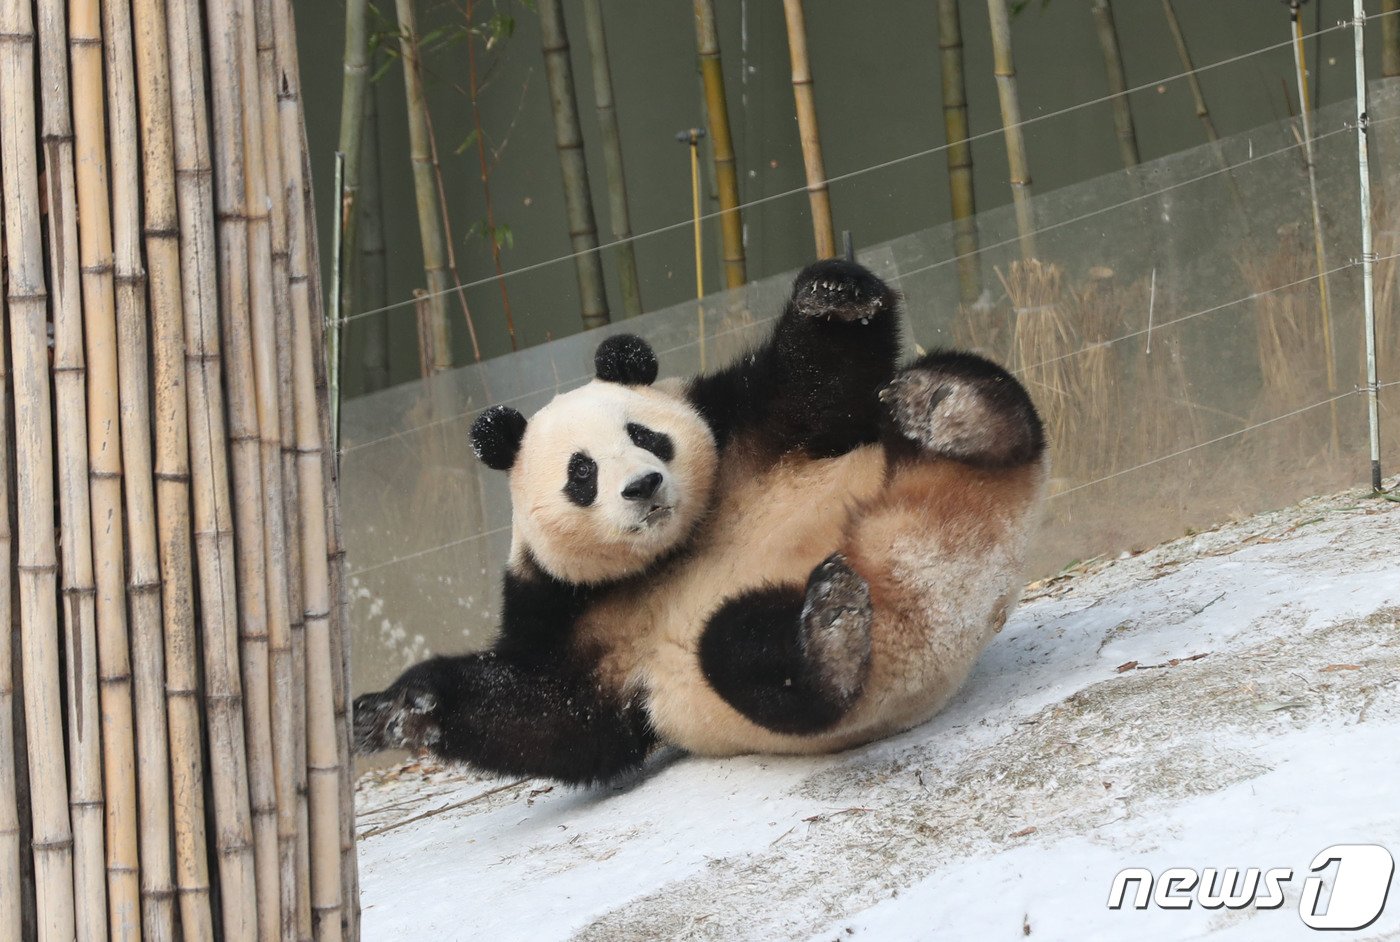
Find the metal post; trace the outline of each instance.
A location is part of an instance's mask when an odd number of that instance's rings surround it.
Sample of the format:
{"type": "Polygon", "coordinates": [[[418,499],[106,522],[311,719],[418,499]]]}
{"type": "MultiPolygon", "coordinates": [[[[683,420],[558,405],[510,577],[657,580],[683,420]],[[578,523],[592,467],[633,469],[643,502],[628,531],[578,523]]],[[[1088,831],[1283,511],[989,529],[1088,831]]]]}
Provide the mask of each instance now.
{"type": "Polygon", "coordinates": [[[1364,31],[1366,17],[1362,0],[1353,0],[1355,53],[1358,164],[1359,168],[1364,317],[1367,369],[1367,389],[1372,491],[1380,491],[1382,480],[1380,457],[1379,414],[1374,293],[1374,254],[1372,241],[1371,186],[1369,167],[1367,92],[1365,68],[1364,31]]]}

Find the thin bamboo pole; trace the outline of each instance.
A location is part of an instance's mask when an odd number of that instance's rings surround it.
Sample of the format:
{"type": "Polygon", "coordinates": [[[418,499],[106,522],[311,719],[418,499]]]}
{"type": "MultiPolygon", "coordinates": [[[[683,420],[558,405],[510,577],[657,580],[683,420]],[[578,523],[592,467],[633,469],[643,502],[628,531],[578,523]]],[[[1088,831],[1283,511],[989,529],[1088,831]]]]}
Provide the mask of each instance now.
{"type": "MultiPolygon", "coordinates": [[[[98,311],[84,312],[79,280],[102,276],[103,266],[92,258],[92,249],[79,226],[79,195],[75,181],[74,138],[70,108],[66,16],[60,0],[50,0],[38,6],[44,142],[49,212],[49,279],[53,292],[53,376],[58,438],[58,471],[67,684],[69,758],[72,776],[68,793],[74,843],[74,898],[77,939],[99,939],[107,934],[107,913],[101,739],[100,674],[102,669],[97,626],[99,616],[110,622],[111,604],[98,605],[99,587],[111,592],[110,568],[105,569],[107,585],[99,586],[95,571],[91,519],[94,479],[91,474],[85,394],[88,376],[83,343],[85,313],[97,319],[98,311]]],[[[105,271],[110,278],[110,257],[105,271]]]]}
{"type": "Polygon", "coordinates": [[[1192,95],[1197,116],[1202,122],[1208,141],[1218,145],[1219,137],[1208,109],[1197,73],[1181,26],[1173,5],[1173,0],[1162,0],[1163,9],[1179,57],[1185,70],[1188,84],[1192,95]]]}
{"type": "MultiPolygon", "coordinates": [[[[175,112],[175,147],[181,239],[181,267],[184,302],[191,470],[194,495],[194,535],[199,577],[200,625],[203,642],[205,694],[213,800],[213,818],[220,884],[221,922],[225,938],[248,939],[257,931],[257,881],[253,843],[238,640],[239,617],[235,573],[234,525],[229,488],[219,332],[218,260],[215,256],[213,170],[204,82],[203,33],[198,4],[191,0],[170,0],[168,5],[175,112]]],[[[231,65],[221,58],[213,65],[215,74],[231,65]]]]}
{"type": "Polygon", "coordinates": [[[82,268],[83,328],[87,366],[87,412],[93,567],[95,572],[97,651],[99,672],[109,935],[114,939],[134,939],[140,936],[140,892],[132,678],[126,604],[126,575],[123,507],[124,473],[121,436],[118,338],[108,166],[100,8],[96,0],[69,0],[68,11],[77,194],[79,255],[82,268]]]}
{"type": "Polygon", "coordinates": [[[1400,77],[1400,0],[1382,0],[1381,10],[1383,17],[1381,21],[1382,51],[1382,77],[1400,77]]]}
{"type": "Polygon", "coordinates": [[[446,295],[449,289],[444,238],[433,176],[419,47],[413,0],[396,0],[407,103],[410,151],[427,289],[429,293],[430,321],[436,355],[433,366],[435,373],[451,367],[450,332],[446,316],[446,295]]]}
{"type": "Polygon", "coordinates": [[[1007,150],[1009,173],[1021,251],[1024,259],[1028,260],[1036,257],[1034,209],[1031,204],[1032,187],[1025,144],[1013,54],[1010,21],[1006,0],[987,0],[994,59],[994,68],[1007,150]]]}
{"type": "Polygon", "coordinates": [[[704,92],[707,126],[713,156],[715,180],[720,209],[720,223],[726,288],[738,288],[746,283],[746,262],[736,160],[732,137],[713,0],[695,0],[694,7],[697,49],[704,92]]]}
{"type": "MultiPolygon", "coordinates": [[[[384,217],[382,204],[379,153],[378,87],[371,87],[365,99],[364,138],[362,145],[361,192],[358,201],[359,257],[354,260],[357,275],[356,294],[365,310],[377,310],[387,305],[387,281],[383,226],[384,217]]],[[[388,320],[381,315],[364,319],[361,327],[364,337],[362,366],[365,392],[371,392],[389,385],[390,358],[388,320]]]]}
{"type": "Polygon", "coordinates": [[[285,942],[296,941],[297,885],[297,802],[295,790],[296,723],[292,648],[288,577],[288,538],[283,477],[283,426],[292,423],[291,403],[282,403],[282,375],[290,370],[290,351],[279,342],[291,334],[278,323],[287,319],[289,302],[286,197],[283,187],[276,95],[275,41],[271,0],[243,0],[244,139],[248,206],[269,208],[250,218],[250,249],[254,295],[252,330],[262,483],[268,638],[271,676],[272,772],[276,805],[279,872],[279,934],[285,942]]]}
{"type": "MultiPolygon", "coordinates": [[[[430,110],[425,107],[423,113],[427,133],[434,186],[443,235],[447,269],[467,327],[474,360],[480,362],[481,355],[473,320],[458,269],[455,254],[455,239],[453,235],[444,178],[441,169],[433,120],[430,110]]],[[[512,344],[514,349],[513,321],[508,321],[512,334],[512,344]]],[[[338,435],[338,423],[335,428],[338,435]]]]}
{"type": "MultiPolygon", "coordinates": [[[[169,780],[180,920],[184,939],[207,939],[213,936],[205,831],[203,756],[194,614],[192,555],[189,514],[190,487],[180,249],[165,7],[163,0],[134,0],[136,68],[141,125],[148,297],[150,309],[155,448],[154,472],[164,653],[166,710],[169,729],[169,780]]],[[[157,803],[156,787],[147,783],[147,759],[160,747],[141,740],[143,802],[157,803]]],[[[152,866],[151,839],[143,842],[143,859],[152,866]]]]}
{"type": "Polygon", "coordinates": [[[135,703],[138,819],[140,835],[141,934],[148,940],[175,940],[174,884],[172,876],[169,772],[160,572],[151,447],[149,372],[145,271],[142,264],[140,170],[131,14],[128,3],[102,0],[108,114],[111,127],[111,169],[121,442],[129,560],[127,595],[130,614],[132,687],[135,703]]]}
{"type": "Polygon", "coordinates": [[[589,329],[607,324],[610,320],[598,243],[597,230],[573,80],[570,48],[561,0],[539,0],[537,5],[540,19],[542,47],[555,130],[555,141],[560,161],[571,245],[576,267],[583,327],[589,329]]]}
{"type": "MultiPolygon", "coordinates": [[[[16,750],[18,746],[15,721],[12,631],[14,627],[14,562],[11,523],[9,388],[8,352],[5,338],[7,318],[5,293],[0,283],[0,562],[4,563],[0,577],[0,886],[7,888],[0,895],[0,938],[22,939],[24,885],[20,861],[22,841],[19,813],[16,750]]],[[[0,269],[3,269],[4,218],[4,200],[0,197],[0,269]]]]}
{"type": "Polygon", "coordinates": [[[276,938],[279,932],[280,874],[273,759],[269,648],[269,603],[266,574],[272,567],[265,550],[266,512],[258,390],[262,382],[254,352],[254,326],[270,305],[270,252],[265,190],[261,186],[262,156],[260,139],[251,140],[255,114],[244,64],[243,39],[253,25],[242,16],[239,2],[212,5],[208,28],[213,99],[214,151],[220,172],[214,176],[220,238],[220,321],[228,369],[225,374],[233,487],[238,604],[245,731],[256,871],[258,925],[262,939],[276,938]]]}
{"type": "Polygon", "coordinates": [[[311,814],[312,892],[315,936],[318,942],[342,938],[340,861],[341,851],[340,789],[341,762],[334,722],[334,686],[330,620],[332,603],[329,587],[325,507],[320,497],[324,488],[321,445],[322,428],[317,413],[310,317],[297,317],[293,329],[300,486],[303,495],[301,553],[303,573],[307,655],[307,749],[311,814]]]}
{"type": "Polygon", "coordinates": [[[938,0],[939,42],[942,95],[951,214],[954,228],[954,248],[957,258],[961,300],[966,304],[976,304],[983,296],[983,285],[976,216],[972,149],[971,145],[965,82],[963,44],[958,0],[938,0]]]}
{"type": "Polygon", "coordinates": [[[1140,163],[1139,149],[1129,100],[1127,96],[1127,80],[1115,22],[1110,0],[1094,0],[1092,10],[1103,55],[1112,105],[1114,121],[1120,152],[1125,168],[1132,168],[1140,163]]]}
{"type": "MultiPolygon", "coordinates": [[[[1318,278],[1319,306],[1323,324],[1324,355],[1326,359],[1328,390],[1335,392],[1336,386],[1333,326],[1331,317],[1327,254],[1317,184],[1311,120],[1311,104],[1308,94],[1299,0],[1292,0],[1289,7],[1295,68],[1298,89],[1305,161],[1308,178],[1314,250],[1318,278]]],[[[1338,446],[1337,435],[1336,404],[1332,402],[1332,435],[1334,453],[1338,446]]]]}
{"type": "Polygon", "coordinates": [[[285,518],[291,550],[287,558],[291,613],[292,661],[295,680],[293,714],[298,720],[295,743],[294,785],[296,800],[296,859],[297,865],[295,938],[301,942],[309,942],[314,936],[311,890],[311,871],[306,738],[306,667],[304,579],[300,550],[300,493],[295,404],[295,323],[312,316],[307,268],[305,202],[300,103],[291,11],[287,2],[276,2],[273,29],[278,75],[278,118],[276,126],[281,156],[283,197],[287,231],[289,303],[286,316],[279,321],[288,355],[282,397],[287,405],[282,429],[284,456],[284,496],[289,505],[285,518]]]}
{"type": "Polygon", "coordinates": [[[331,438],[323,369],[318,371],[315,351],[322,349],[319,333],[319,291],[314,290],[314,222],[311,214],[304,113],[299,92],[294,28],[289,0],[278,0],[276,37],[282,80],[279,112],[284,182],[287,194],[289,266],[292,289],[292,380],[294,386],[300,534],[291,554],[300,556],[305,644],[306,742],[312,930],[317,941],[359,938],[353,844],[343,841],[351,826],[351,808],[343,800],[350,784],[342,703],[335,702],[333,674],[344,669],[344,661],[333,658],[333,634],[339,627],[339,585],[332,580],[327,513],[334,522],[337,511],[333,458],[324,451],[331,438]],[[323,463],[330,463],[330,474],[325,473],[323,463]]]}
{"type": "Polygon", "coordinates": [[[620,131],[614,101],[604,20],[599,0],[583,0],[586,36],[589,46],[598,125],[601,135],[609,199],[609,214],[614,240],[624,312],[628,318],[643,313],[635,250],[632,240],[620,131]]]}
{"type": "MultiPolygon", "coordinates": [[[[0,183],[3,187],[9,336],[12,369],[17,512],[16,521],[21,666],[38,938],[44,942],[63,942],[75,936],[74,842],[68,807],[68,767],[65,759],[58,636],[58,565],[54,523],[54,423],[48,371],[48,293],[45,281],[37,160],[34,22],[29,3],[0,3],[0,83],[9,93],[0,113],[0,183]]],[[[50,204],[50,210],[67,208],[65,204],[50,204]]],[[[61,143],[56,141],[49,148],[51,155],[61,143]]]]}
{"type": "MultiPolygon", "coordinates": [[[[353,259],[358,249],[359,206],[358,200],[361,183],[361,159],[367,98],[371,97],[369,65],[369,0],[347,0],[345,12],[345,38],[343,58],[343,78],[338,150],[344,157],[340,210],[340,220],[343,258],[353,259]]],[[[340,307],[337,316],[344,319],[357,310],[357,288],[352,279],[345,279],[340,286],[340,307]]]]}
{"type": "Polygon", "coordinates": [[[808,57],[804,14],[802,0],[783,0],[792,70],[792,82],[814,231],[816,257],[829,258],[836,256],[837,250],[828,189],[822,154],[814,99],[813,80],[808,57]]]}
{"type": "MultiPolygon", "coordinates": [[[[470,31],[467,37],[468,90],[486,219],[486,235],[500,293],[505,324],[512,351],[518,349],[518,345],[512,309],[501,256],[501,248],[495,222],[494,205],[490,183],[491,164],[487,157],[486,141],[479,101],[480,85],[477,67],[474,10],[474,0],[466,0],[464,15],[470,31]]],[[[474,329],[469,315],[467,320],[476,360],[481,360],[474,329]]],[[[459,291],[459,295],[465,306],[465,295],[459,291]]]]}

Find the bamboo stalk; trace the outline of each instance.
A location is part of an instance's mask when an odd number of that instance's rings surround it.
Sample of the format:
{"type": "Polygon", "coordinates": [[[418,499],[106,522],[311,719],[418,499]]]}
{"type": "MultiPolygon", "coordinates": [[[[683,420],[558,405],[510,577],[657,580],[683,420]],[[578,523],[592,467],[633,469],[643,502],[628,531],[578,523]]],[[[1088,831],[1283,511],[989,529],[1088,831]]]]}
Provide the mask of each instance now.
{"type": "MultiPolygon", "coordinates": [[[[65,12],[59,0],[39,4],[40,73],[46,78],[42,89],[43,125],[49,221],[49,277],[53,292],[53,374],[58,444],[58,475],[62,560],[70,772],[69,805],[73,828],[75,922],[78,939],[99,939],[107,934],[107,914],[101,736],[100,675],[103,666],[98,644],[97,619],[111,620],[111,604],[98,604],[98,589],[110,590],[110,567],[103,567],[108,583],[99,587],[95,570],[91,518],[93,493],[85,400],[87,369],[83,344],[84,316],[79,280],[101,275],[102,265],[93,261],[91,247],[79,225],[79,195],[75,181],[74,138],[70,109],[65,12]]],[[[93,298],[91,315],[96,321],[98,300],[93,298]]]]}
{"type": "Polygon", "coordinates": [[[54,522],[53,414],[48,373],[48,293],[45,282],[36,144],[35,32],[30,3],[0,3],[0,83],[7,91],[4,107],[0,107],[0,183],[3,187],[7,284],[15,428],[17,579],[19,586],[19,624],[30,820],[38,937],[45,942],[75,938],[74,839],[66,801],[68,794],[58,642],[57,557],[54,522]]]}
{"type": "Polygon", "coordinates": [[[132,679],[127,618],[123,494],[125,477],[121,441],[118,339],[110,203],[100,9],[96,0],[70,0],[68,8],[78,221],[79,256],[82,268],[83,330],[86,356],[89,475],[92,527],[92,564],[95,572],[97,653],[99,673],[109,934],[112,939],[134,939],[140,936],[140,892],[132,679]]]}
{"type": "Polygon", "coordinates": [[[340,756],[334,724],[333,677],[330,630],[331,605],[324,511],[321,430],[317,412],[309,317],[298,317],[293,326],[300,488],[303,495],[301,548],[307,653],[307,750],[311,815],[312,891],[315,936],[318,940],[341,939],[340,820],[340,756]]]}
{"type": "MultiPolygon", "coordinates": [[[[306,716],[306,670],[304,580],[300,550],[300,495],[295,401],[295,323],[311,316],[311,290],[308,283],[302,170],[305,157],[301,150],[301,120],[291,13],[287,3],[278,2],[274,11],[274,32],[279,80],[277,135],[281,151],[283,195],[287,229],[289,300],[286,317],[280,319],[279,327],[288,353],[282,396],[288,407],[282,429],[284,456],[284,495],[289,506],[284,520],[292,550],[287,556],[294,682],[293,715],[302,721],[306,716]]],[[[312,906],[306,734],[303,723],[298,722],[295,742],[294,785],[296,800],[296,939],[307,942],[314,937],[312,906]]]]}
{"type": "Polygon", "coordinates": [[[698,54],[704,91],[708,133],[713,156],[715,180],[720,209],[720,223],[726,288],[737,288],[746,284],[746,263],[737,169],[730,124],[713,0],[695,0],[694,9],[698,54]]]}
{"type": "Polygon", "coordinates": [[[297,720],[298,688],[302,683],[294,670],[291,609],[289,580],[286,472],[295,470],[285,447],[294,427],[293,403],[282,395],[285,386],[290,392],[291,354],[289,262],[286,193],[283,183],[277,96],[279,85],[274,18],[271,0],[243,0],[243,69],[245,89],[256,89],[258,103],[245,102],[245,139],[249,206],[269,206],[267,217],[250,234],[254,258],[254,283],[263,278],[270,288],[254,293],[253,327],[260,447],[262,462],[270,667],[271,673],[272,769],[277,811],[280,937],[287,942],[296,942],[298,899],[297,844],[298,840],[297,741],[302,724],[297,720]]]}
{"type": "MultiPolygon", "coordinates": [[[[433,180],[443,235],[447,269],[468,330],[469,339],[475,361],[481,361],[481,354],[471,312],[467,303],[455,256],[455,239],[453,235],[445,185],[438,154],[435,130],[430,110],[424,107],[423,116],[426,126],[433,180]]],[[[512,344],[514,349],[513,322],[508,322],[512,332],[512,344]]],[[[338,436],[338,423],[335,427],[338,436]]]]}
{"type": "Polygon", "coordinates": [[[284,437],[292,434],[294,426],[293,403],[282,395],[291,386],[290,301],[287,213],[280,146],[277,92],[279,85],[271,0],[244,0],[244,86],[256,89],[260,102],[245,108],[245,145],[249,146],[248,205],[268,205],[269,213],[254,242],[255,278],[267,278],[271,289],[259,292],[252,312],[260,445],[262,459],[270,666],[272,679],[272,767],[277,809],[281,939],[292,942],[297,939],[298,874],[297,870],[298,806],[296,787],[297,740],[302,724],[296,720],[297,688],[303,683],[294,673],[288,553],[288,510],[284,476],[289,467],[284,437]]]}
{"type": "Polygon", "coordinates": [[[1007,151],[1010,181],[1022,255],[1026,261],[1036,257],[1034,209],[1031,204],[1032,186],[1024,137],[1012,46],[1010,22],[1006,0],[987,0],[994,59],[994,67],[1007,151]]]}
{"type": "Polygon", "coordinates": [[[801,0],[783,0],[792,70],[792,82],[814,231],[817,258],[832,258],[837,252],[828,188],[821,149],[810,65],[808,59],[804,12],[801,0]]]}
{"type": "Polygon", "coordinates": [[[323,473],[323,450],[331,438],[324,373],[315,367],[321,340],[316,334],[319,292],[311,290],[314,273],[314,227],[306,165],[305,124],[297,82],[295,38],[289,1],[280,0],[277,10],[277,37],[283,89],[279,107],[284,180],[287,190],[289,266],[292,288],[292,378],[294,387],[300,535],[292,553],[300,557],[305,648],[306,742],[309,836],[311,928],[317,941],[358,938],[358,910],[354,903],[353,844],[347,849],[341,841],[352,811],[341,802],[348,774],[342,736],[337,736],[332,674],[342,667],[332,660],[333,594],[327,549],[327,512],[334,514],[334,473],[323,473]]]}
{"type": "MultiPolygon", "coordinates": [[[[358,199],[361,183],[361,159],[367,98],[371,97],[369,86],[369,0],[347,0],[345,12],[345,38],[343,58],[343,80],[338,150],[344,157],[342,188],[340,196],[340,220],[343,258],[350,259],[356,256],[359,215],[358,199]]],[[[356,286],[352,279],[343,279],[340,289],[340,305],[337,316],[344,319],[357,310],[356,286]]]]}
{"type": "Polygon", "coordinates": [[[1139,149],[1130,104],[1127,95],[1127,83],[1122,55],[1110,0],[1094,0],[1092,8],[1104,60],[1109,89],[1111,96],[1114,121],[1120,152],[1125,168],[1132,168],[1140,163],[1139,149]]]}
{"type": "Polygon", "coordinates": [[[1219,138],[1208,109],[1194,64],[1183,31],[1171,0],[1162,0],[1163,8],[1180,60],[1186,72],[1187,82],[1192,94],[1197,116],[1202,122],[1208,141],[1218,145],[1219,138]]]}
{"type": "MultiPolygon", "coordinates": [[[[338,454],[332,440],[324,360],[313,356],[312,371],[321,436],[322,493],[320,506],[326,520],[326,557],[329,574],[328,597],[331,601],[329,625],[332,642],[345,638],[349,622],[348,601],[344,586],[345,553],[341,529],[338,454]]],[[[340,857],[342,937],[350,942],[360,942],[360,916],[357,861],[355,853],[353,760],[351,750],[348,695],[334,704],[334,725],[339,766],[341,847],[340,857]]],[[[321,303],[319,252],[310,179],[309,146],[301,98],[293,92],[299,118],[299,137],[302,159],[302,232],[305,238],[306,274],[309,287],[311,351],[323,349],[324,318],[321,303]]],[[[279,15],[285,16],[286,27],[278,30],[279,39],[285,37],[285,59],[292,74],[297,74],[297,50],[289,0],[279,0],[279,15]]],[[[339,659],[331,662],[338,667],[344,682],[342,692],[350,690],[351,662],[349,643],[340,643],[339,659]]]]}
{"type": "Polygon", "coordinates": [[[140,837],[141,934],[150,941],[175,939],[174,889],[171,854],[169,769],[160,573],[151,447],[150,404],[145,271],[142,265],[140,171],[130,6],[125,3],[104,0],[102,8],[111,138],[113,229],[123,478],[130,558],[127,592],[130,614],[132,682],[136,713],[136,757],[140,774],[136,776],[140,837]]]}
{"type": "Polygon", "coordinates": [[[430,299],[430,322],[436,354],[433,367],[435,373],[451,367],[450,333],[445,310],[448,284],[443,233],[436,194],[427,128],[427,104],[424,94],[413,0],[396,0],[407,105],[410,151],[425,273],[430,299]]]}
{"type": "MultiPolygon", "coordinates": [[[[249,938],[256,932],[258,896],[252,832],[238,637],[239,616],[234,566],[235,552],[228,472],[219,333],[218,264],[215,254],[213,176],[204,82],[203,37],[198,5],[191,0],[173,0],[168,4],[176,127],[175,147],[181,237],[181,265],[184,302],[191,469],[194,494],[194,535],[199,577],[199,614],[204,660],[205,693],[221,908],[221,924],[226,938],[249,938]]],[[[231,66],[223,57],[214,63],[214,75],[231,66]]],[[[245,245],[242,240],[224,245],[231,247],[245,245]]]]}
{"type": "MultiPolygon", "coordinates": [[[[359,257],[355,261],[357,275],[356,294],[365,310],[379,310],[387,304],[387,283],[379,155],[378,87],[369,89],[365,99],[364,136],[362,147],[361,193],[358,202],[359,257]]],[[[364,336],[363,359],[364,391],[371,392],[389,385],[390,360],[388,321],[383,315],[366,318],[361,326],[364,336]]]]}
{"type": "MultiPolygon", "coordinates": [[[[495,223],[494,206],[490,185],[490,165],[486,153],[485,134],[481,119],[479,100],[480,87],[476,62],[474,15],[474,0],[466,0],[465,17],[470,31],[467,37],[468,88],[474,132],[478,157],[489,248],[502,301],[502,308],[506,327],[512,350],[518,349],[515,327],[495,223]]],[[[475,332],[472,328],[473,347],[476,351],[475,332]]],[[[480,360],[479,350],[475,359],[480,360]]]]}
{"type": "MultiPolygon", "coordinates": [[[[1318,282],[1319,304],[1323,325],[1323,338],[1329,391],[1335,391],[1336,386],[1333,326],[1331,318],[1327,255],[1317,185],[1311,122],[1311,103],[1307,94],[1306,69],[1304,58],[1302,25],[1299,14],[1300,0],[1291,0],[1290,10],[1295,68],[1298,85],[1305,161],[1309,187],[1314,249],[1318,282]]],[[[1336,404],[1333,400],[1332,407],[1333,451],[1337,451],[1336,404]]]]}
{"type": "Polygon", "coordinates": [[[543,54],[555,130],[555,141],[561,166],[571,246],[574,255],[584,329],[596,328],[610,322],[589,180],[572,74],[570,48],[561,0],[541,0],[538,4],[543,54]]]}
{"type": "MultiPolygon", "coordinates": [[[[0,283],[0,555],[3,559],[3,570],[0,574],[0,885],[7,888],[0,896],[0,938],[21,939],[23,930],[23,905],[24,887],[21,864],[22,835],[20,826],[16,756],[19,745],[16,735],[12,633],[14,629],[14,562],[11,520],[9,392],[9,362],[5,334],[8,314],[3,283],[0,283]]],[[[4,199],[0,197],[0,270],[3,270],[4,219],[4,199]]],[[[0,75],[9,76],[3,69],[4,58],[0,58],[0,75]]]]}
{"type": "Polygon", "coordinates": [[[244,46],[253,27],[236,2],[213,5],[208,27],[212,82],[215,156],[221,171],[214,176],[220,240],[220,320],[228,369],[225,374],[233,491],[238,580],[237,584],[245,731],[256,871],[258,925],[262,939],[278,937],[280,886],[277,808],[273,769],[272,701],[269,661],[271,607],[267,574],[273,567],[266,551],[267,511],[259,394],[264,377],[254,353],[256,325],[270,309],[270,235],[267,228],[266,194],[262,179],[262,152],[244,46]]]}
{"type": "Polygon", "coordinates": [[[1387,77],[1400,76],[1400,0],[1382,0],[1381,40],[1382,48],[1382,76],[1387,77]]]}
{"type": "Polygon", "coordinates": [[[599,0],[583,0],[586,35],[589,47],[598,124],[601,135],[609,199],[609,213],[615,245],[619,278],[625,315],[631,317],[642,313],[640,287],[634,246],[632,238],[620,132],[613,95],[604,20],[599,0]]]}
{"type": "MultiPolygon", "coordinates": [[[[204,817],[203,745],[198,700],[197,644],[195,638],[192,557],[189,514],[190,487],[180,249],[165,8],[164,0],[134,0],[136,73],[141,118],[146,251],[151,328],[152,378],[154,389],[156,514],[163,630],[166,710],[169,728],[169,791],[173,804],[175,871],[181,927],[186,940],[213,937],[204,817]]],[[[153,743],[140,746],[143,791],[149,778],[158,780],[146,760],[159,747],[153,743]]],[[[152,866],[151,840],[143,840],[144,860],[152,866]]],[[[154,790],[143,800],[158,801],[154,790]]]]}
{"type": "Polygon", "coordinates": [[[964,304],[974,304],[980,300],[984,291],[976,216],[972,150],[970,138],[964,67],[963,44],[958,0],[938,0],[939,38],[941,81],[951,213],[954,229],[954,248],[957,259],[961,299],[964,304]]]}

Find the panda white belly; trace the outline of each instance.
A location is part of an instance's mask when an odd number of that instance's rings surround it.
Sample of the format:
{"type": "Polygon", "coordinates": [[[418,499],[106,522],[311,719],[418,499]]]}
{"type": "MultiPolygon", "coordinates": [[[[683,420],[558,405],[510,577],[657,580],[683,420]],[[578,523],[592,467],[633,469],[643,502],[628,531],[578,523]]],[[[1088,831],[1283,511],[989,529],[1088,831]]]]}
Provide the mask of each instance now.
{"type": "Polygon", "coordinates": [[[869,445],[835,459],[790,461],[754,474],[752,462],[725,459],[717,492],[723,496],[681,565],[640,586],[608,595],[586,613],[579,636],[588,648],[601,654],[600,684],[634,691],[642,697],[661,738],[698,754],[723,755],[754,752],[819,753],[847,748],[916,724],[930,717],[961,684],[977,655],[1001,625],[1019,593],[1024,550],[1044,475],[1042,467],[982,473],[953,462],[926,462],[889,478],[884,449],[869,445]],[[868,690],[834,728],[814,736],[777,733],[749,720],[715,692],[702,674],[697,646],[709,618],[729,597],[768,584],[805,584],[814,567],[840,549],[870,584],[874,615],[868,690]]]}

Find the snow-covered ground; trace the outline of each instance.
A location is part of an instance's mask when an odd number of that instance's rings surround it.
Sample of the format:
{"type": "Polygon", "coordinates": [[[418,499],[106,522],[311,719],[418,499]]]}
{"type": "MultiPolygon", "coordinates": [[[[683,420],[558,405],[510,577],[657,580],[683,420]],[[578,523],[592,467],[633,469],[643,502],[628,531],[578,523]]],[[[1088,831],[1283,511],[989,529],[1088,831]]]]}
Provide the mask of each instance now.
{"type": "Polygon", "coordinates": [[[1400,939],[1400,888],[1376,923],[1359,933],[1319,933],[1303,925],[1297,907],[1315,853],[1340,843],[1379,844],[1400,853],[1400,505],[1358,493],[1310,501],[1039,583],[988,650],[959,697],[932,722],[891,740],[832,757],[708,760],[663,753],[636,779],[608,789],[577,791],[533,781],[505,782],[415,763],[363,777],[357,793],[364,939],[871,939],[1251,939],[1333,938],[1400,939]],[[1279,909],[1108,909],[1114,874],[1124,868],[1293,868],[1279,909]]]}

